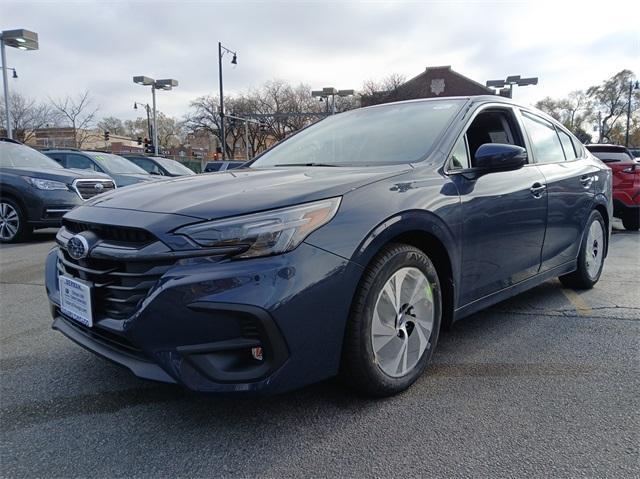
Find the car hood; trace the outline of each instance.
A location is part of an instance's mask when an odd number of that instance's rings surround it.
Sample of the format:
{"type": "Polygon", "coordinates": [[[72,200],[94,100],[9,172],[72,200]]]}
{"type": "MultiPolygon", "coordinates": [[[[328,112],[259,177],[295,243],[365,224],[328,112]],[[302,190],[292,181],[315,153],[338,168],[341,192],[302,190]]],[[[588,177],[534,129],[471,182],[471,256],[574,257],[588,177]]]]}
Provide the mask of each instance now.
{"type": "Polygon", "coordinates": [[[160,182],[151,182],[130,187],[98,197],[86,204],[103,208],[129,209],[159,213],[179,214],[202,219],[214,219],[276,208],[341,195],[370,183],[399,174],[412,168],[408,165],[352,168],[340,167],[303,167],[260,169],[247,168],[223,172],[181,177],[160,182]]]}
{"type": "Polygon", "coordinates": [[[70,184],[77,179],[87,179],[91,178],[110,179],[110,177],[102,173],[93,171],[56,168],[1,168],[3,172],[9,173],[21,176],[26,176],[62,182],[66,184],[70,184]]]}

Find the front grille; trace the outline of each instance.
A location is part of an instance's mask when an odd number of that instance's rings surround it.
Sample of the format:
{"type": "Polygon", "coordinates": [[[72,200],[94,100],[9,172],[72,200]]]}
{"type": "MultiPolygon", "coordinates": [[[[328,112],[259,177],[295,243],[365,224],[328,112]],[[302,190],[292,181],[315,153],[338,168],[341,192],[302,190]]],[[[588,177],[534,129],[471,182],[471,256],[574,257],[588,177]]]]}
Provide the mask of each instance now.
{"type": "Polygon", "coordinates": [[[132,262],[86,258],[78,260],[72,259],[64,249],[59,249],[58,258],[58,265],[59,273],[86,281],[92,284],[92,300],[94,316],[98,319],[106,317],[117,319],[125,319],[131,316],[161,276],[174,264],[174,260],[148,262],[140,261],[132,262]]]}
{"type": "Polygon", "coordinates": [[[80,179],[74,181],[74,186],[79,196],[84,200],[89,199],[99,194],[114,190],[116,187],[113,180],[89,179],[84,180],[80,179]]]}
{"type": "Polygon", "coordinates": [[[135,228],[74,221],[73,220],[63,219],[63,226],[69,231],[76,234],[86,231],[90,231],[94,233],[101,239],[111,241],[130,243],[137,246],[149,243],[155,240],[154,236],[146,230],[135,228]]]}

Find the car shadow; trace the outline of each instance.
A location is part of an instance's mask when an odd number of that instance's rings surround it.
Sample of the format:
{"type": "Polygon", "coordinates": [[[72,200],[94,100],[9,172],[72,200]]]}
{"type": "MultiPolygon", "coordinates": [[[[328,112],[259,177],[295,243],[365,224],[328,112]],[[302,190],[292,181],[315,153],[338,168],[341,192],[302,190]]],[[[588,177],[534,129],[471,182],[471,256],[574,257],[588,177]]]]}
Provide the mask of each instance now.
{"type": "MultiPolygon", "coordinates": [[[[359,395],[335,378],[297,390],[273,396],[223,396],[190,392],[178,386],[147,381],[136,378],[127,370],[104,360],[96,361],[90,353],[68,345],[69,358],[64,363],[72,365],[67,373],[84,385],[82,389],[91,391],[91,381],[96,381],[95,390],[104,389],[101,385],[110,383],[109,391],[67,395],[64,379],[58,378],[60,390],[51,399],[37,400],[2,408],[2,427],[8,430],[30,427],[50,421],[85,415],[112,413],[131,408],[142,407],[160,414],[168,428],[189,426],[196,429],[216,427],[230,429],[257,422],[277,422],[279,417],[299,416],[300,421],[308,420],[308,416],[326,411],[345,420],[377,410],[391,402],[404,401],[409,397],[422,402],[444,392],[430,387],[430,382],[441,376],[478,376],[506,373],[499,370],[479,370],[473,357],[475,345],[491,343],[496,337],[518,335],[518,329],[526,327],[531,318],[520,318],[498,313],[504,309],[510,309],[514,300],[509,300],[455,323],[451,329],[442,333],[431,365],[413,388],[397,396],[383,399],[373,399],[359,395]]],[[[535,303],[561,289],[560,282],[548,282],[519,296],[520,301],[535,303]]],[[[56,375],[55,365],[38,362],[38,368],[51,368],[52,377],[56,375]]]]}

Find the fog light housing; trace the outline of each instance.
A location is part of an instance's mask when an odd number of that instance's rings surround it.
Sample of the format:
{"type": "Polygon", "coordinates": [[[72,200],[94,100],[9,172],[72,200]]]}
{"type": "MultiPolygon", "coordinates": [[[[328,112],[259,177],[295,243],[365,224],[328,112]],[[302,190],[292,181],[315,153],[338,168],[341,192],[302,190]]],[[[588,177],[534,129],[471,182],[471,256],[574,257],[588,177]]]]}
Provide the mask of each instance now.
{"type": "Polygon", "coordinates": [[[254,360],[263,361],[263,348],[261,347],[254,347],[252,348],[251,349],[251,354],[254,360]]]}

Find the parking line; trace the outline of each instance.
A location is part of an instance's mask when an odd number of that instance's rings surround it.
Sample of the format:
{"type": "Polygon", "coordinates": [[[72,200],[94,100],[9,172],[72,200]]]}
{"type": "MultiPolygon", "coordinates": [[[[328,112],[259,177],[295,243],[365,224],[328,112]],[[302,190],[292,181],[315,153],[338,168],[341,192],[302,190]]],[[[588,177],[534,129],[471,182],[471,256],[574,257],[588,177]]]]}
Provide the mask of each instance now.
{"type": "Polygon", "coordinates": [[[575,308],[578,313],[583,316],[591,316],[592,312],[591,306],[579,295],[575,291],[568,289],[563,288],[562,291],[565,296],[571,303],[575,308]]]}

